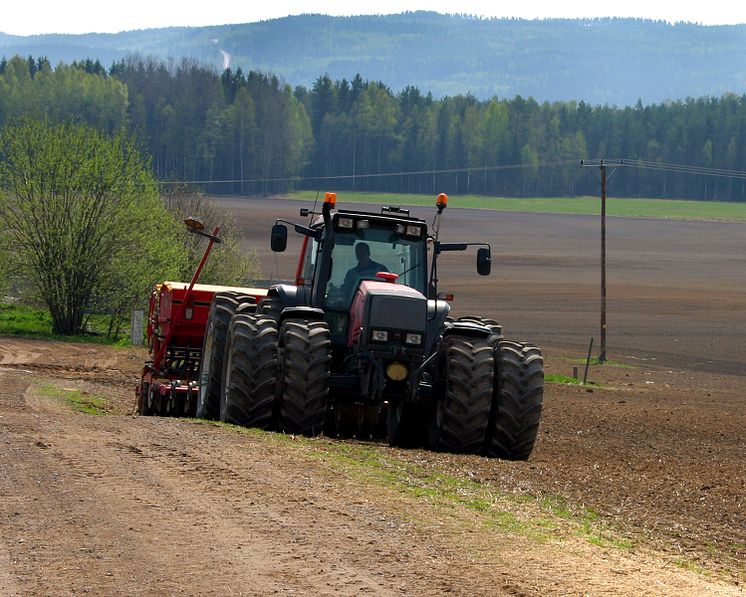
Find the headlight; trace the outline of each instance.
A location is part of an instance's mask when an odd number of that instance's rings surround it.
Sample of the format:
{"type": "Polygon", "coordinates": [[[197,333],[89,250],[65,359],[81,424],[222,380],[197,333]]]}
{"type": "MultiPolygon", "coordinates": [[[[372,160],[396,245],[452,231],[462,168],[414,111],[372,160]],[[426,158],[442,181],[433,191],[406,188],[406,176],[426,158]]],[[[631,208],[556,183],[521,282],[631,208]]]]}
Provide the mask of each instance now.
{"type": "Polygon", "coordinates": [[[373,330],[371,337],[373,341],[378,342],[388,342],[388,331],[382,330],[373,330]]]}
{"type": "Polygon", "coordinates": [[[352,229],[354,225],[353,223],[353,219],[351,218],[339,218],[338,221],[338,227],[344,229],[352,229]]]}
{"type": "Polygon", "coordinates": [[[420,237],[422,232],[422,227],[418,226],[407,225],[406,230],[406,236],[420,237]]]}
{"type": "Polygon", "coordinates": [[[395,362],[389,364],[386,370],[386,373],[389,378],[394,381],[402,381],[406,379],[408,375],[408,371],[406,366],[401,363],[395,362]]]}
{"type": "Polygon", "coordinates": [[[407,333],[405,337],[405,344],[420,345],[422,342],[422,334],[418,333],[407,333]]]}

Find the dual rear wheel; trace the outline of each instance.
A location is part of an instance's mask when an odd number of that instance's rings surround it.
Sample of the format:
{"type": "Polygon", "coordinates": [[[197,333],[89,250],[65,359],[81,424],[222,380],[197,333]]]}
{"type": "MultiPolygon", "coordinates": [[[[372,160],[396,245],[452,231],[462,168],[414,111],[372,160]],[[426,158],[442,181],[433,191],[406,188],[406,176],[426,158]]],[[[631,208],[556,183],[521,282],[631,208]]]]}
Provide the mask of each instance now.
{"type": "Polygon", "coordinates": [[[488,336],[465,335],[453,333],[446,336],[441,345],[437,361],[432,404],[429,417],[424,414],[420,405],[403,403],[389,405],[388,436],[390,444],[405,447],[422,445],[423,429],[427,431],[426,445],[434,450],[461,453],[470,453],[512,460],[526,460],[532,452],[537,438],[543,402],[544,371],[541,351],[533,345],[503,339],[494,333],[488,336]]]}
{"type": "Polygon", "coordinates": [[[199,391],[196,407],[196,417],[217,420],[220,415],[220,408],[222,381],[224,377],[225,367],[224,360],[228,338],[228,333],[231,320],[237,312],[250,312],[256,309],[256,303],[254,297],[236,292],[218,292],[213,299],[208,317],[203,344],[199,380],[199,391]]]}
{"type": "MultiPolygon", "coordinates": [[[[330,330],[325,322],[291,318],[284,320],[278,330],[276,320],[261,313],[238,313],[233,315],[226,331],[223,358],[224,364],[218,398],[220,420],[239,425],[264,429],[277,429],[290,434],[316,435],[322,432],[326,416],[331,353],[330,330]]],[[[211,378],[208,377],[206,386],[210,387],[211,378]]],[[[209,389],[205,389],[205,395],[209,395],[209,389]]]]}

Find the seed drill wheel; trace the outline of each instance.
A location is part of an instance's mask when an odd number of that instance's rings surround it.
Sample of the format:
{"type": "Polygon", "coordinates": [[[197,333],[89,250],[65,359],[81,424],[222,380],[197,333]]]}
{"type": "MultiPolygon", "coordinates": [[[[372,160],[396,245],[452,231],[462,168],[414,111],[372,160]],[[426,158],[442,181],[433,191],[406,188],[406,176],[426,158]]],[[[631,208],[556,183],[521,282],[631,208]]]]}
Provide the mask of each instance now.
{"type": "Polygon", "coordinates": [[[240,309],[250,311],[255,301],[253,297],[236,292],[222,292],[214,296],[208,317],[203,345],[199,378],[199,392],[196,409],[197,418],[218,419],[220,412],[220,404],[221,382],[224,370],[224,357],[228,327],[233,314],[240,309]]]}
{"type": "Polygon", "coordinates": [[[533,449],[537,436],[542,411],[544,379],[543,359],[540,350],[533,345],[504,340],[499,343],[496,353],[496,379],[492,410],[490,417],[489,440],[486,445],[486,455],[511,460],[527,460],[533,449]]]}
{"type": "Polygon", "coordinates": [[[313,436],[322,432],[326,416],[331,356],[330,331],[327,322],[296,319],[287,319],[282,322],[279,335],[279,368],[280,382],[279,387],[280,403],[279,420],[281,430],[287,433],[313,436]]]}
{"type": "Polygon", "coordinates": [[[166,416],[165,400],[159,389],[159,384],[154,383],[150,385],[149,398],[149,405],[152,413],[158,416],[166,416]]]}
{"type": "Polygon", "coordinates": [[[229,344],[226,350],[226,362],[223,391],[220,406],[220,420],[228,423],[264,429],[272,429],[276,384],[277,328],[273,320],[242,313],[234,315],[230,323],[229,344]]]}
{"type": "Polygon", "coordinates": [[[146,381],[142,380],[141,382],[140,389],[138,396],[138,414],[142,416],[149,416],[153,414],[153,411],[149,403],[150,385],[146,381]]]}
{"type": "Polygon", "coordinates": [[[450,334],[445,337],[441,345],[439,357],[440,378],[435,391],[436,398],[433,410],[429,436],[430,447],[435,450],[462,453],[477,453],[482,450],[487,432],[493,391],[495,336],[473,336],[450,334]]]}

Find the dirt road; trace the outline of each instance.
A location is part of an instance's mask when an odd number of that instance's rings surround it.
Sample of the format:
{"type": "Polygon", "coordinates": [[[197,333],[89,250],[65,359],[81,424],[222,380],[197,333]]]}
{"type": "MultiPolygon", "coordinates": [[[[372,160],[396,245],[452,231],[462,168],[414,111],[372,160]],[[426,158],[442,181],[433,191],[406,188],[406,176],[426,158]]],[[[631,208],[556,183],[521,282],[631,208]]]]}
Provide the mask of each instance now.
{"type": "MultiPolygon", "coordinates": [[[[473,457],[398,450],[374,443],[298,439],[199,422],[131,416],[133,393],[143,352],[91,346],[0,338],[0,595],[582,595],[743,595],[746,541],[743,378],[647,367],[596,369],[592,376],[609,389],[586,389],[552,384],[547,387],[546,408],[538,447],[529,463],[510,463],[473,457]],[[103,396],[106,417],[75,412],[62,396],[74,392],[83,397],[103,396]]],[[[569,362],[550,356],[547,371],[565,370],[569,362]]]]}

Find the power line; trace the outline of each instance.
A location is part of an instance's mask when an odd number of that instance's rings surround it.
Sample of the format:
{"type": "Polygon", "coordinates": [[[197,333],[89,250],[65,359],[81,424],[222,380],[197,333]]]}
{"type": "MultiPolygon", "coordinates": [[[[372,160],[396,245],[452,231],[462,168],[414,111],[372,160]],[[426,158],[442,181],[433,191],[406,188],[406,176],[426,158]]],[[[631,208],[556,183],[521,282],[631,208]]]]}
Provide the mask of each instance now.
{"type": "MultiPolygon", "coordinates": [[[[534,164],[519,164],[486,166],[376,173],[327,175],[323,176],[300,176],[240,179],[202,180],[167,180],[159,181],[160,185],[191,185],[295,183],[355,180],[410,176],[424,176],[517,170],[533,168],[537,169],[578,165],[576,159],[534,164]]],[[[740,180],[746,180],[746,171],[705,167],[625,158],[615,161],[629,167],[639,169],[701,176],[730,178],[740,180]]],[[[593,159],[594,160],[583,159],[580,164],[587,166],[600,166],[603,160],[593,159]]]]}
{"type": "Polygon", "coordinates": [[[435,170],[407,171],[376,173],[316,176],[302,176],[267,178],[241,179],[211,180],[193,180],[189,181],[175,180],[158,181],[160,185],[177,184],[234,184],[292,182],[321,182],[331,180],[349,180],[367,178],[378,178],[412,176],[427,176],[443,174],[452,174],[497,171],[566,166],[577,162],[573,160],[559,160],[561,161],[536,164],[499,165],[443,169],[435,170]]]}
{"type": "Polygon", "coordinates": [[[628,159],[623,160],[625,165],[635,167],[642,169],[654,170],[677,173],[692,174],[696,175],[742,179],[746,179],[746,171],[705,167],[689,165],[675,164],[642,160],[628,159]]]}

